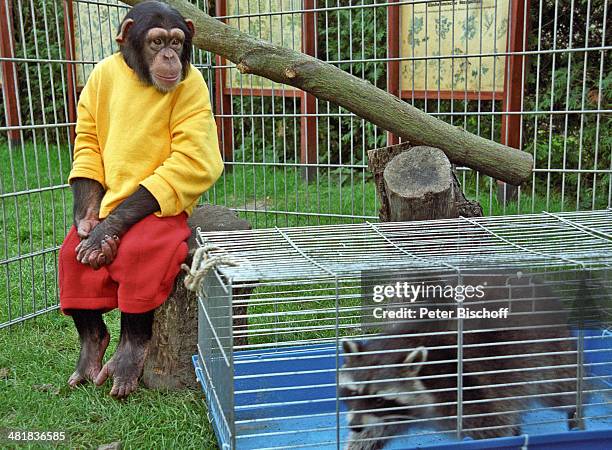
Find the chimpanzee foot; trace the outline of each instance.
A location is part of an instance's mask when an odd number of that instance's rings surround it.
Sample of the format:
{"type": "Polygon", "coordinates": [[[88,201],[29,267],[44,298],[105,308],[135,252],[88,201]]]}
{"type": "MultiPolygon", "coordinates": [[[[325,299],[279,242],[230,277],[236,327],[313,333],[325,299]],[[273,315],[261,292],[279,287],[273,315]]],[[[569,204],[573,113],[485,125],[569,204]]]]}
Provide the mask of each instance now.
{"type": "Polygon", "coordinates": [[[75,372],[70,377],[68,381],[69,386],[74,387],[88,381],[93,381],[98,375],[102,367],[102,361],[110,340],[110,335],[106,331],[103,337],[89,336],[82,342],[79,359],[75,372]]]}
{"type": "Polygon", "coordinates": [[[137,389],[140,376],[142,375],[144,364],[148,351],[148,342],[144,344],[140,344],[129,342],[119,346],[111,359],[107,362],[99,373],[94,381],[96,385],[101,386],[110,376],[113,380],[113,384],[110,395],[118,399],[121,399],[126,397],[137,389]]]}

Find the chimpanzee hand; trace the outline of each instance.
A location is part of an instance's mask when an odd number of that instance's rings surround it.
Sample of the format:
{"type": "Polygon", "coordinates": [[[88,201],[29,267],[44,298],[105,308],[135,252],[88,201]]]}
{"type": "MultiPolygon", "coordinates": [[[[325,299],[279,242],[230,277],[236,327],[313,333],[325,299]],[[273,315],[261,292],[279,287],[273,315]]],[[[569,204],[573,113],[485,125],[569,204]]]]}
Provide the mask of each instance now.
{"type": "Polygon", "coordinates": [[[160,210],[159,204],[153,195],[141,185],[137,190],[122,203],[105,219],[89,232],[89,236],[76,247],[77,259],[81,263],[89,265],[94,269],[98,269],[102,266],[109,264],[115,259],[120,239],[129,229],[133,225],[148,215],[160,210]]]}
{"type": "Polygon", "coordinates": [[[85,216],[81,218],[75,218],[75,225],[79,238],[84,239],[88,237],[90,233],[100,222],[98,215],[98,211],[90,208],[87,211],[85,216]]]}
{"type": "Polygon", "coordinates": [[[110,264],[116,257],[120,240],[118,236],[113,232],[112,221],[105,220],[99,223],[93,230],[88,233],[88,237],[80,242],[76,248],[77,260],[82,263],[91,266],[95,271],[104,265],[110,264]]]}

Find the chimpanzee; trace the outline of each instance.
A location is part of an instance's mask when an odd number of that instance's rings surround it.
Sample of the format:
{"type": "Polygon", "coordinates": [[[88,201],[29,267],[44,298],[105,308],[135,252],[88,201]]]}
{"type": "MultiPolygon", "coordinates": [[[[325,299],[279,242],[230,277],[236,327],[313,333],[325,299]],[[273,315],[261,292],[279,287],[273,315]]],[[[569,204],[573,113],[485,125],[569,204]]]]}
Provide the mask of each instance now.
{"type": "Polygon", "coordinates": [[[81,94],[78,105],[73,168],[69,177],[74,199],[74,224],[61,247],[59,259],[60,304],[63,313],[72,316],[80,338],[81,350],[76,370],[68,380],[70,387],[90,380],[101,386],[109,376],[113,378],[112,396],[123,399],[137,388],[151,337],[154,310],[167,299],[187,251],[186,239],[191,235],[186,221],[202,193],[212,186],[223,170],[207,87],[200,72],[190,64],[193,23],[183,18],[178,11],[160,2],[148,1],[133,7],[122,21],[117,39],[121,51],[105,59],[95,66],[81,94]],[[121,312],[121,331],[119,344],[113,357],[102,367],[103,358],[110,337],[101,314],[118,307],[121,312]]]}

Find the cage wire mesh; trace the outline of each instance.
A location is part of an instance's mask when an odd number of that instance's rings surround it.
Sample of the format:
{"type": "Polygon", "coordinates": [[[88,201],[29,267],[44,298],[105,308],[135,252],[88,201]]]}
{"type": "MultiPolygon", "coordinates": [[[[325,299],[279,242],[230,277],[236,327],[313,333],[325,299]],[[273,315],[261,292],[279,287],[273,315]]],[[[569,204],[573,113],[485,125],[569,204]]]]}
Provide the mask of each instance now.
{"type": "Polygon", "coordinates": [[[589,430],[608,429],[612,426],[612,319],[611,315],[612,211],[601,211],[396,223],[375,223],[199,233],[199,242],[215,247],[209,256],[223,255],[241,262],[237,267],[220,266],[208,273],[199,293],[199,354],[193,358],[197,375],[204,388],[213,425],[222,448],[383,448],[399,448],[447,443],[458,437],[490,438],[502,436],[562,433],[571,427],[589,430]],[[440,294],[403,296],[396,291],[383,302],[375,300],[376,286],[394,286],[401,281],[401,286],[454,287],[451,298],[440,294]],[[423,308],[451,312],[449,321],[431,317],[375,317],[375,308],[387,311],[423,308]],[[487,310],[495,317],[459,317],[458,309],[487,310]],[[484,290],[484,296],[469,297],[467,285],[484,290]]]}
{"type": "MultiPolygon", "coordinates": [[[[496,181],[463,167],[457,168],[467,196],[481,201],[487,214],[608,208],[612,203],[610,115],[611,76],[609,66],[608,0],[575,1],[541,0],[528,2],[509,0],[466,2],[362,0],[219,0],[193,2],[197,7],[255,37],[306,52],[394,94],[433,115],[479,135],[523,149],[535,156],[535,167],[531,180],[522,186],[516,201],[499,203],[496,181]],[[507,79],[514,86],[512,100],[505,89],[507,79]],[[508,48],[509,29],[514,45],[508,48]]],[[[94,64],[118,49],[113,37],[128,6],[116,0],[0,0],[0,63],[2,102],[0,119],[0,291],[7,300],[0,305],[0,328],[57,308],[56,254],[71,222],[71,195],[66,182],[70,168],[74,102],[94,64]]],[[[233,63],[197,50],[193,61],[209,84],[227,169],[218,183],[202,200],[237,209],[257,227],[306,225],[375,220],[378,207],[374,186],[367,168],[366,151],[395,141],[385,132],[337,106],[308,97],[290,87],[274,84],[252,75],[238,74],[233,63]]]]}

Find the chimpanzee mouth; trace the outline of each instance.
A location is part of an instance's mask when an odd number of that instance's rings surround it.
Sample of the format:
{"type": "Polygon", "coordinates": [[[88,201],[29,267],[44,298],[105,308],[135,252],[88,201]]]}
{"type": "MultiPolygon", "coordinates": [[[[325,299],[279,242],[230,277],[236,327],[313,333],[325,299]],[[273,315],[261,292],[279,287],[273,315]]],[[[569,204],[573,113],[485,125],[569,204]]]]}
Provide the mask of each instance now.
{"type": "Polygon", "coordinates": [[[155,77],[163,81],[168,82],[176,82],[179,78],[180,75],[170,76],[164,76],[157,74],[155,74],[155,77]]]}

